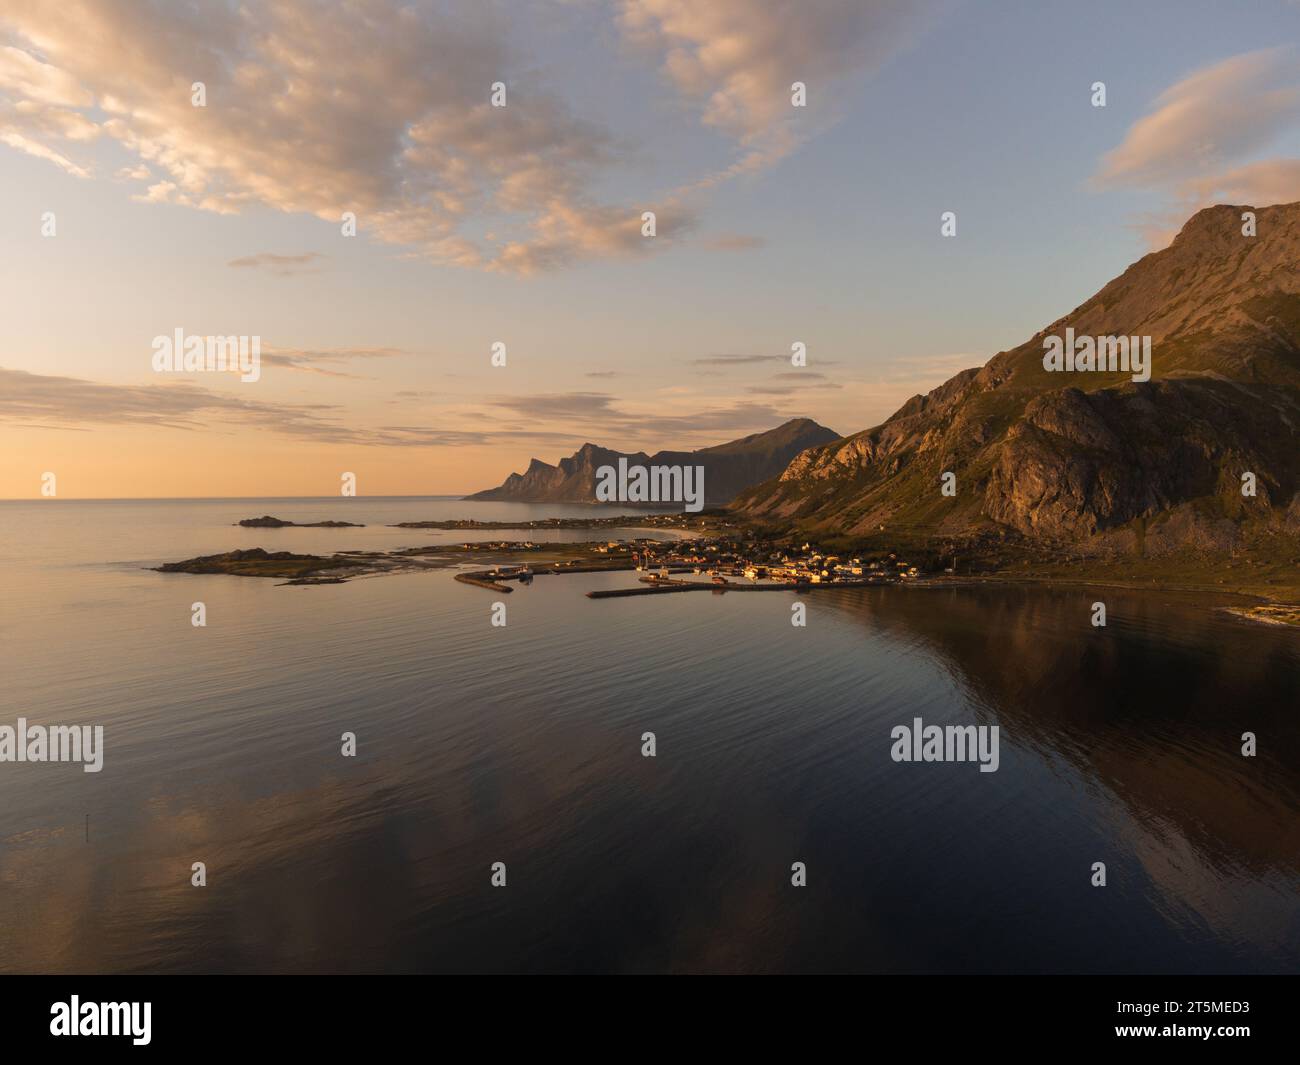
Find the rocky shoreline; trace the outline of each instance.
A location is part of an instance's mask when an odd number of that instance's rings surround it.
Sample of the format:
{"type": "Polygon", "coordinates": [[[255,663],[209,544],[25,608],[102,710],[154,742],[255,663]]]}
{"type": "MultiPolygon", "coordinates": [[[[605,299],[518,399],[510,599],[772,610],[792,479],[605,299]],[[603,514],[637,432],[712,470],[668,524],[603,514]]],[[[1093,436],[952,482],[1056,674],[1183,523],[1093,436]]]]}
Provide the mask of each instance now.
{"type": "MultiPolygon", "coordinates": [[[[1204,592],[1241,598],[1243,605],[1212,607],[1251,623],[1300,627],[1300,588],[1288,558],[1220,561],[1192,557],[1175,566],[1164,560],[1133,558],[1102,561],[1032,552],[1007,558],[1008,545],[1002,545],[1000,559],[977,550],[963,556],[962,573],[940,572],[941,562],[922,565],[931,572],[913,583],[919,587],[947,587],[993,583],[1035,585],[1113,587],[1141,590],[1204,592]]],[[[610,571],[632,569],[629,552],[659,542],[642,537],[617,541],[619,552],[613,550],[614,541],[541,542],[509,540],[418,546],[389,551],[340,550],[329,554],[302,554],[253,548],[171,562],[155,567],[158,572],[271,578],[293,586],[343,584],[354,578],[403,571],[456,568],[469,563],[494,567],[457,576],[465,583],[489,582],[496,587],[510,576],[501,572],[501,566],[526,566],[534,573],[610,571]]],[[[757,537],[763,542],[766,535],[730,514],[555,518],[519,522],[459,520],[402,522],[390,528],[454,530],[658,528],[679,533],[678,543],[714,538],[757,537]]],[[[351,523],[333,522],[301,526],[267,516],[238,523],[245,527],[355,527],[351,523]]]]}
{"type": "Polygon", "coordinates": [[[1274,626],[1300,627],[1300,605],[1280,604],[1264,604],[1251,607],[1229,607],[1221,608],[1223,612],[1247,621],[1274,626]]]}

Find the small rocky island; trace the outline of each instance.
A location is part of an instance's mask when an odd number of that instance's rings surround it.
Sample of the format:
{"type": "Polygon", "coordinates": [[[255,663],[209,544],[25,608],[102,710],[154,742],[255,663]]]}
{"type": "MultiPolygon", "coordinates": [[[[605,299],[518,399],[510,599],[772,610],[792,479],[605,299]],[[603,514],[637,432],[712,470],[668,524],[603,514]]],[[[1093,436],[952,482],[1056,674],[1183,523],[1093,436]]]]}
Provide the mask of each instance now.
{"type": "Polygon", "coordinates": [[[290,585],[319,584],[339,584],[356,577],[404,571],[446,569],[470,561],[494,565],[517,564],[522,555],[533,566],[562,569],[567,572],[583,572],[576,567],[587,566],[597,569],[632,569],[631,551],[652,541],[636,540],[615,552],[602,542],[560,542],[543,545],[529,541],[505,541],[435,545],[388,551],[339,551],[327,556],[251,548],[198,557],[153,567],[158,573],[215,574],[279,579],[290,585]]]}
{"type": "Polygon", "coordinates": [[[309,523],[299,523],[280,519],[267,514],[257,518],[243,519],[236,524],[241,527],[254,528],[282,528],[286,527],[309,528],[362,528],[363,524],[340,521],[324,521],[309,523]]]}
{"type": "Polygon", "coordinates": [[[259,577],[286,578],[291,583],[341,583],[345,578],[340,574],[324,577],[318,575],[323,571],[354,567],[360,562],[349,556],[320,556],[308,554],[297,554],[286,551],[268,552],[262,547],[194,558],[178,562],[166,563],[156,568],[157,572],[203,574],[220,574],[259,577]]]}

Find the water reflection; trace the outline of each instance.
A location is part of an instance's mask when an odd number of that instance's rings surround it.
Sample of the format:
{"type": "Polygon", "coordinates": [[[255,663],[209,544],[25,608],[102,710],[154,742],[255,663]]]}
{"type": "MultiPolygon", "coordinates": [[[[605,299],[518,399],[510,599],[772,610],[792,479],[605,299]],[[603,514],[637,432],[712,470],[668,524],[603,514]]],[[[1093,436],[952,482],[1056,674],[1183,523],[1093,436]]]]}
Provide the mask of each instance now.
{"type": "MultiPolygon", "coordinates": [[[[42,530],[46,562],[0,607],[5,647],[4,716],[106,724],[106,770],[94,776],[31,764],[0,766],[0,968],[12,971],[1290,971],[1300,959],[1300,726],[1300,639],[1218,615],[1203,598],[1105,590],[871,588],[810,594],[808,629],[792,629],[786,595],[683,596],[591,602],[582,593],[628,579],[605,574],[541,577],[510,597],[507,629],[486,625],[491,596],[439,574],[389,577],[324,588],[278,589],[263,581],[163,575],[84,560],[99,535],[122,557],[167,557],[174,515],[137,510],[95,532],[83,520],[42,530]],[[890,728],[917,715],[929,722],[999,724],[1003,741],[1000,771],[981,775],[973,765],[897,765],[888,758],[890,728]],[[202,596],[216,625],[180,639],[172,614],[202,596]],[[342,731],[358,733],[358,758],[339,758],[342,731]],[[190,864],[207,862],[209,887],[190,887],[190,864]],[[1088,885],[1093,861],[1107,862],[1109,887],[1088,885]],[[789,886],[794,860],[808,863],[808,888],[789,886]],[[659,757],[639,756],[643,731],[657,732],[659,757]],[[491,862],[507,862],[508,887],[490,887],[491,862]],[[1240,734],[1257,733],[1259,757],[1241,758],[1240,734]],[[1088,624],[1094,599],[1107,602],[1107,628],[1088,624]]],[[[0,557],[13,558],[22,538],[0,541],[0,557]]]]}

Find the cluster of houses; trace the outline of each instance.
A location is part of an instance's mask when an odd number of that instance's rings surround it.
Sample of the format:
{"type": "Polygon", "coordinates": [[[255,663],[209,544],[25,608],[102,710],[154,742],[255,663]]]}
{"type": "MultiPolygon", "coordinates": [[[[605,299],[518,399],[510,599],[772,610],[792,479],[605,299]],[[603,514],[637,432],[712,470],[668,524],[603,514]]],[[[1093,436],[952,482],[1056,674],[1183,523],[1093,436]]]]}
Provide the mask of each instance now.
{"type": "Polygon", "coordinates": [[[594,551],[599,554],[618,555],[630,555],[634,549],[634,545],[623,541],[608,541],[594,546],[594,551]]]}
{"type": "MultiPolygon", "coordinates": [[[[592,545],[595,554],[615,559],[622,558],[634,563],[636,570],[649,576],[692,573],[707,575],[722,585],[730,578],[804,584],[883,582],[905,581],[920,577],[918,567],[898,558],[894,552],[871,560],[822,552],[811,545],[777,547],[769,543],[720,538],[711,540],[659,541],[641,539],[636,541],[610,540],[592,545]]],[[[529,541],[483,541],[462,543],[463,551],[539,550],[542,545],[529,541]]],[[[577,559],[559,565],[577,566],[577,559]]]]}
{"type": "Polygon", "coordinates": [[[918,567],[898,558],[894,552],[872,560],[823,553],[806,542],[801,548],[772,549],[770,545],[721,541],[706,542],[695,541],[681,545],[667,544],[645,545],[633,553],[638,571],[667,573],[689,571],[706,574],[721,584],[728,577],[741,577],[754,581],[766,580],[793,583],[890,582],[920,577],[918,567]]]}
{"type": "Polygon", "coordinates": [[[806,543],[800,549],[782,552],[766,565],[748,565],[742,575],[752,580],[767,578],[780,581],[818,583],[871,580],[878,581],[909,580],[919,576],[919,569],[891,553],[882,558],[867,560],[860,557],[851,557],[823,553],[806,543]]]}

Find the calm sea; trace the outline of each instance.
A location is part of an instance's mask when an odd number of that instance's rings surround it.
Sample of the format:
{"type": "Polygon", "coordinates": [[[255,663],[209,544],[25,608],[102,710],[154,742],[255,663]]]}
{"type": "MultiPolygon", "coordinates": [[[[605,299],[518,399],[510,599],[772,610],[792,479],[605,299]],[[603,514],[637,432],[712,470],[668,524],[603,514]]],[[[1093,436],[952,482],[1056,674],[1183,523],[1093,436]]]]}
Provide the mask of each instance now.
{"type": "Polygon", "coordinates": [[[545,576],[507,596],[508,625],[490,626],[493,593],[453,582],[451,571],[380,576],[336,586],[280,587],[266,579],[151,573],[157,563],[242,547],[312,551],[395,548],[476,535],[385,528],[400,520],[591,515],[591,508],[367,499],[0,503],[0,723],[99,724],[106,730],[102,773],[66,764],[0,764],[0,970],[45,972],[456,971],[1279,972],[1300,964],[1300,634],[1232,620],[1204,596],[1090,590],[869,588],[810,593],[806,628],[791,627],[792,594],[705,594],[591,601],[585,591],[632,583],[628,574],[545,576]],[[982,775],[974,764],[894,764],[889,730],[919,717],[926,723],[1000,725],[1001,768],[982,775]],[[367,529],[241,530],[231,523],[265,513],[291,519],[365,521],[367,529]],[[1107,602],[1107,628],[1089,625],[1094,600],[1107,602]],[[358,757],[340,757],[341,733],[357,734],[358,757]],[[791,863],[806,863],[808,887],[791,887],[791,863]],[[1257,734],[1258,756],[1241,757],[1242,732],[1257,734]],[[657,758],[640,756],[645,731],[657,734],[657,758]],[[190,626],[194,601],[206,603],[207,627],[190,626]],[[490,885],[494,862],[506,863],[507,887],[490,885]],[[207,887],[190,886],[196,861],[207,864],[207,887]],[[1091,886],[1093,863],[1106,863],[1107,887],[1091,886]]]}

